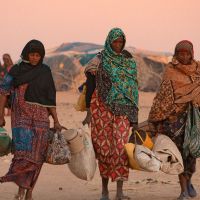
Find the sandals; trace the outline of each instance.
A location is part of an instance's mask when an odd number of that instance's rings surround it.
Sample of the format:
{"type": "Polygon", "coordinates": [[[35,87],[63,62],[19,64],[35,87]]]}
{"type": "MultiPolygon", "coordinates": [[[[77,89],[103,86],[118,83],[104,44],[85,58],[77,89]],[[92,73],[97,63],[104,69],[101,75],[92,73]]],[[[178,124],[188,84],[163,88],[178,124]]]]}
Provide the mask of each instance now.
{"type": "Polygon", "coordinates": [[[176,199],[179,200],[188,200],[189,198],[189,196],[187,192],[182,192],[178,198],[176,199]]]}
{"type": "Polygon", "coordinates": [[[197,196],[197,193],[193,185],[191,183],[187,185],[187,188],[188,194],[191,198],[192,196],[192,198],[197,196]]]}

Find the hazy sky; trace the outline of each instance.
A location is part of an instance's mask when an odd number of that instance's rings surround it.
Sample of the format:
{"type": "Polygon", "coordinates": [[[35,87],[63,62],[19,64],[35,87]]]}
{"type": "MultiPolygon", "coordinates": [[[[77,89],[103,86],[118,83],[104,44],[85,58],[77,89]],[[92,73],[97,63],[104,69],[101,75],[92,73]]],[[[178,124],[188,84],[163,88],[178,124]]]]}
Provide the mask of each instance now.
{"type": "Polygon", "coordinates": [[[187,39],[192,41],[194,45],[196,58],[200,60],[200,0],[111,0],[0,0],[0,54],[1,55],[6,52],[10,53],[14,60],[18,58],[24,45],[31,39],[35,38],[41,40],[45,45],[46,50],[57,46],[64,42],[70,42],[79,41],[103,44],[109,30],[113,27],[121,27],[124,31],[127,37],[127,46],[133,46],[144,49],[158,51],[164,51],[173,52],[175,44],[182,39],[187,39]]]}

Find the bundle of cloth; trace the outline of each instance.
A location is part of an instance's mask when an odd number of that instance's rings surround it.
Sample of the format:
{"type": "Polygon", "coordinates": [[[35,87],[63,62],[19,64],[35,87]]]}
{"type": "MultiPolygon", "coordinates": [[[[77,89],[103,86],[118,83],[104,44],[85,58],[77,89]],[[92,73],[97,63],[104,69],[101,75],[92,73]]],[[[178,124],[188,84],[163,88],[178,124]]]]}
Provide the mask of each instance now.
{"type": "Polygon", "coordinates": [[[161,134],[157,134],[158,135],[151,137],[156,134],[150,132],[149,133],[148,126],[143,123],[139,130],[135,130],[130,134],[129,141],[125,146],[126,151],[129,159],[130,168],[137,170],[141,170],[153,172],[163,171],[164,173],[171,174],[178,174],[182,173],[184,169],[183,162],[181,154],[175,144],[170,138],[165,135],[161,134]],[[141,128],[143,125],[144,129],[141,128]]]}

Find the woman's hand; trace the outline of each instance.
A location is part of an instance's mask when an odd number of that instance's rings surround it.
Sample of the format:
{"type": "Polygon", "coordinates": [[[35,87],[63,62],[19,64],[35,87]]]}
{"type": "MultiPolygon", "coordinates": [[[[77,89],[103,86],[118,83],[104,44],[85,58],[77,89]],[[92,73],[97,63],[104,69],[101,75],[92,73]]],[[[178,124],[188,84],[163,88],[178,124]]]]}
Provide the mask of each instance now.
{"type": "Polygon", "coordinates": [[[51,107],[49,108],[48,109],[48,110],[54,121],[54,129],[57,131],[61,131],[63,129],[67,130],[67,128],[66,128],[59,123],[57,115],[56,108],[55,107],[51,107]]]}
{"type": "Polygon", "coordinates": [[[55,121],[54,124],[54,128],[55,130],[60,132],[62,129],[68,130],[68,129],[60,124],[59,121],[55,121]]]}
{"type": "Polygon", "coordinates": [[[61,124],[60,125],[59,121],[55,121],[57,122],[54,122],[54,129],[57,131],[61,131],[63,128],[61,124]]]}
{"type": "Polygon", "coordinates": [[[132,130],[138,130],[138,123],[133,123],[130,125],[132,128],[132,130]]]}
{"type": "Polygon", "coordinates": [[[5,121],[4,116],[0,116],[0,127],[6,126],[5,125],[5,121]]]}
{"type": "Polygon", "coordinates": [[[85,118],[82,123],[84,125],[88,124],[88,126],[90,126],[91,120],[91,113],[90,108],[87,108],[87,114],[85,118]]]}

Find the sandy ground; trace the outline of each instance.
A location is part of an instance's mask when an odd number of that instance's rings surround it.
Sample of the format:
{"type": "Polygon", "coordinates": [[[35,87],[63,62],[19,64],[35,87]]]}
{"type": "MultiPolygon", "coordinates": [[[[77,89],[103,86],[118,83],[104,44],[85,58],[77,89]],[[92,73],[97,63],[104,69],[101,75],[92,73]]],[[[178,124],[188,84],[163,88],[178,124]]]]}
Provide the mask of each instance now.
{"type": "MultiPolygon", "coordinates": [[[[96,174],[92,181],[88,182],[80,180],[73,175],[68,169],[67,165],[57,166],[53,166],[48,164],[44,164],[34,191],[34,200],[98,200],[101,192],[101,180],[97,169],[96,174]]],[[[131,170],[130,173],[129,181],[124,184],[125,192],[130,196],[132,200],[175,200],[180,191],[177,176],[173,176],[162,173],[152,173],[136,171],[131,170]]],[[[58,107],[57,109],[60,120],[63,125],[69,128],[80,127],[85,114],[74,110],[73,105],[77,98],[77,94],[73,92],[60,92],[57,96],[58,107]]],[[[144,121],[147,117],[154,95],[153,93],[140,93],[140,111],[139,120],[144,121]]],[[[0,184],[0,200],[11,200],[17,191],[16,184],[11,183],[0,184]]],[[[4,175],[8,170],[12,157],[11,155],[0,158],[0,176],[4,175]]],[[[193,179],[193,182],[200,194],[200,178],[199,180],[200,172],[199,168],[200,162],[198,159],[197,171],[193,179]]],[[[110,198],[114,199],[116,191],[116,187],[115,183],[111,183],[109,187],[110,191],[110,198]]],[[[10,118],[6,118],[7,123],[6,126],[7,130],[10,130],[10,118]]],[[[200,196],[194,200],[200,199],[200,196]]]]}

